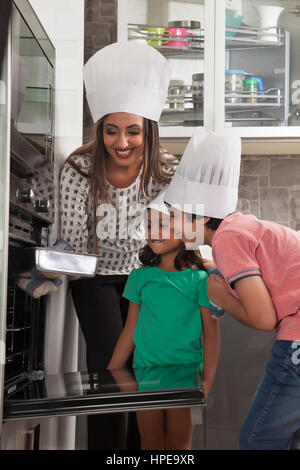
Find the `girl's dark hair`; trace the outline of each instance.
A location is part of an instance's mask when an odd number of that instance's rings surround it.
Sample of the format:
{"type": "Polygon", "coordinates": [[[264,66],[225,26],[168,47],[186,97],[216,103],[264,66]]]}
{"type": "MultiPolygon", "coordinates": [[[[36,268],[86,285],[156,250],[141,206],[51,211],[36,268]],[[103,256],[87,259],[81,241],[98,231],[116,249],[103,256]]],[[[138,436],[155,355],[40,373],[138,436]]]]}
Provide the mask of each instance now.
{"type": "MultiPolygon", "coordinates": [[[[198,269],[205,269],[203,265],[202,258],[199,250],[186,250],[183,241],[181,244],[181,249],[174,261],[174,267],[178,270],[189,268],[196,265],[198,269]]],[[[148,244],[140,250],[139,255],[140,262],[145,266],[150,266],[152,267],[160,265],[161,256],[154,253],[148,244]]]]}

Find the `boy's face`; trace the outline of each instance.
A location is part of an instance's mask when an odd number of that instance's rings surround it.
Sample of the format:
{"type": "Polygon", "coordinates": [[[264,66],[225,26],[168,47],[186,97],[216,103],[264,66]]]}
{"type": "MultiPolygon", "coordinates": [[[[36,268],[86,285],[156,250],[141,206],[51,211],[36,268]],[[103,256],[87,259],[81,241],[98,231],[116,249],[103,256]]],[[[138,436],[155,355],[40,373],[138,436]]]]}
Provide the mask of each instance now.
{"type": "Polygon", "coordinates": [[[199,246],[205,244],[205,224],[206,218],[202,217],[194,220],[193,221],[190,215],[172,207],[170,207],[169,210],[174,216],[174,233],[175,237],[180,238],[184,243],[187,250],[191,250],[198,249],[199,246]]]}

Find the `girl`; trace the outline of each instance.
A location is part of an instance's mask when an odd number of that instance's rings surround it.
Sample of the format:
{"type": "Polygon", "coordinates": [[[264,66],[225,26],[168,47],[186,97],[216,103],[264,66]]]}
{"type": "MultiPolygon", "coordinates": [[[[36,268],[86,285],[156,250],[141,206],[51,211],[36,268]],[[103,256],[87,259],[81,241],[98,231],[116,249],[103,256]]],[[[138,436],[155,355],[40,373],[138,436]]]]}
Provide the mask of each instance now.
{"type": "MultiPolygon", "coordinates": [[[[176,159],[160,148],[158,132],[158,121],[167,95],[170,73],[168,62],[152,47],[132,42],[112,44],[97,52],[85,65],[84,74],[87,97],[95,125],[93,141],[74,151],[66,161],[62,171],[60,183],[61,207],[60,215],[61,237],[70,243],[76,252],[95,252],[100,255],[96,278],[76,280],[70,283],[75,308],[87,347],[87,367],[89,372],[96,372],[106,368],[122,329],[127,315],[128,301],[121,297],[130,270],[139,266],[138,253],[143,243],[142,217],[138,210],[146,206],[171,179],[176,159]]],[[[120,415],[88,416],[88,449],[125,449],[125,418],[120,415]]],[[[136,449],[139,445],[136,439],[129,447],[136,449]]]]}
{"type": "MultiPolygon", "coordinates": [[[[133,270],[130,275],[123,294],[130,302],[127,320],[108,367],[110,369],[121,369],[134,349],[134,368],[172,365],[181,368],[195,363],[202,378],[205,396],[207,397],[214,378],[219,356],[219,335],[218,322],[211,317],[206,283],[207,275],[203,269],[201,258],[196,255],[194,251],[186,251],[182,241],[174,236],[174,220],[168,213],[166,207],[159,204],[161,197],[151,203],[148,210],[148,221],[147,244],[141,251],[140,257],[143,267],[133,270]],[[190,269],[191,265],[197,266],[198,270],[190,269]],[[203,333],[203,346],[200,338],[203,333]]],[[[142,449],[191,449],[193,429],[189,408],[181,409],[142,411],[136,413],[140,432],[142,449]]]]}

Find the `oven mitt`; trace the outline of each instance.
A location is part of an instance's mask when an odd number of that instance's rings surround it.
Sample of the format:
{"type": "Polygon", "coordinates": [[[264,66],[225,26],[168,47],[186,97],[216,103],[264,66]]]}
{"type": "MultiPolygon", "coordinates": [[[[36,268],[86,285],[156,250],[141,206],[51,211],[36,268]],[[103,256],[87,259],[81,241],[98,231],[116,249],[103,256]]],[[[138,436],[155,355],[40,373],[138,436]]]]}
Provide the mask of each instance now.
{"type": "Polygon", "coordinates": [[[39,273],[37,277],[33,272],[24,273],[24,277],[18,279],[17,286],[24,290],[27,294],[35,299],[39,298],[42,296],[56,292],[61,284],[63,280],[56,279],[50,280],[42,277],[39,273]]]}
{"type": "MultiPolygon", "coordinates": [[[[18,279],[17,284],[21,289],[25,290],[27,294],[35,299],[39,298],[42,296],[56,292],[59,287],[66,278],[64,274],[60,275],[55,273],[42,273],[34,268],[30,272],[26,273],[18,279]]],[[[74,252],[74,250],[71,245],[67,242],[63,240],[57,240],[55,244],[47,249],[60,250],[74,252]]]]}

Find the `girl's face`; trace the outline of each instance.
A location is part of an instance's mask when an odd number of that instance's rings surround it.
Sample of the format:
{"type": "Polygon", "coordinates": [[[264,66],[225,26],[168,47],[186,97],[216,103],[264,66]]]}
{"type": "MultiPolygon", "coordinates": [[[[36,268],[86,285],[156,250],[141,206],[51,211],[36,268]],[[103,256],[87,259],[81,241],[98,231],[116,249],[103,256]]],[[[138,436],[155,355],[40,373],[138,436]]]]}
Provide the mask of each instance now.
{"type": "Polygon", "coordinates": [[[117,165],[120,165],[125,167],[130,166],[142,158],[144,150],[144,119],[141,117],[136,115],[123,112],[113,113],[105,118],[103,125],[103,136],[104,144],[109,155],[117,165]]]}
{"type": "Polygon", "coordinates": [[[148,218],[147,225],[147,242],[150,247],[155,254],[160,255],[166,254],[173,251],[177,251],[181,246],[182,240],[176,238],[174,234],[174,221],[173,217],[158,211],[152,209],[148,209],[147,214],[148,218]]]}

